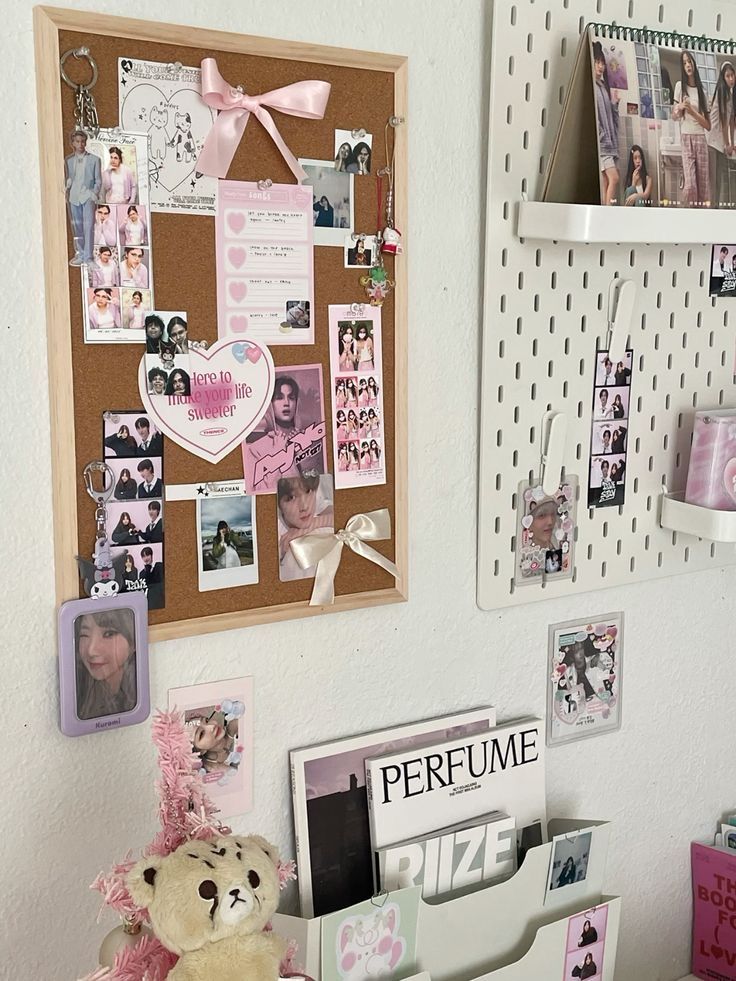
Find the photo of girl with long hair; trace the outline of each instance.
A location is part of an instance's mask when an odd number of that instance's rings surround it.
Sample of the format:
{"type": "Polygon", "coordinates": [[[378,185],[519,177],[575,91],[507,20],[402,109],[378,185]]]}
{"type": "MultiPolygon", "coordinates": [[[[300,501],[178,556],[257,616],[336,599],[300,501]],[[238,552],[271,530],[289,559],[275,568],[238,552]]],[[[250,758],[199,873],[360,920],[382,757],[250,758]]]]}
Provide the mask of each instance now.
{"type": "Polygon", "coordinates": [[[86,614],[77,618],[74,623],[76,671],[77,715],[79,719],[86,720],[129,712],[135,708],[137,701],[135,615],[132,609],[123,608],[86,614]]]}
{"type": "Polygon", "coordinates": [[[732,61],[724,60],[720,67],[718,78],[710,104],[710,129],[708,141],[714,153],[715,159],[713,206],[717,208],[732,207],[736,204],[736,124],[734,118],[734,88],[736,84],[736,70],[732,61]]]}
{"type": "Polygon", "coordinates": [[[675,83],[672,118],[680,122],[680,138],[684,184],[684,203],[691,207],[708,207],[711,203],[711,191],[708,146],[706,135],[711,129],[710,110],[694,54],[684,49],[680,55],[681,76],[675,83]]]}
{"type": "Polygon", "coordinates": [[[618,91],[610,89],[607,67],[603,46],[600,41],[596,40],[592,44],[592,55],[598,138],[599,164],[601,187],[601,201],[606,205],[618,205],[618,192],[620,177],[618,169],[619,153],[619,105],[620,97],[618,91]]]}
{"type": "Polygon", "coordinates": [[[641,146],[634,144],[630,150],[625,181],[624,206],[647,206],[651,204],[652,190],[653,181],[648,172],[644,152],[641,146]]]}

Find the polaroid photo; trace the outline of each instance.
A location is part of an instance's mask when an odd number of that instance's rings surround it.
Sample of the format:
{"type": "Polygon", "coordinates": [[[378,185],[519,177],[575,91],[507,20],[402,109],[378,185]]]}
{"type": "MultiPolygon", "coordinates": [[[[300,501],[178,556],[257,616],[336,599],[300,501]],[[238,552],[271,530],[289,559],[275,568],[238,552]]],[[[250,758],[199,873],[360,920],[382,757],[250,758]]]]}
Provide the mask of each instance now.
{"type": "Polygon", "coordinates": [[[372,134],[367,133],[363,130],[352,130],[335,129],[335,154],[334,169],[339,172],[347,173],[364,176],[371,173],[372,144],[373,140],[372,134]]]}
{"type": "MultiPolygon", "coordinates": [[[[545,904],[550,892],[560,889],[573,889],[586,880],[592,840],[592,831],[577,831],[569,834],[555,836],[553,839],[545,904]]],[[[566,896],[566,900],[571,901],[572,892],[566,896]]]]}
{"type": "Polygon", "coordinates": [[[617,612],[587,620],[575,620],[551,625],[549,629],[547,676],[547,746],[554,746],[617,730],[621,725],[622,665],[624,612],[617,612]]]}
{"type": "Polygon", "coordinates": [[[736,244],[717,244],[712,246],[710,262],[709,296],[736,296],[736,244]]]}
{"type": "Polygon", "coordinates": [[[625,353],[623,359],[614,364],[608,356],[608,350],[597,351],[595,386],[610,388],[629,385],[632,372],[633,351],[628,349],[625,353]]]}
{"type": "Polygon", "coordinates": [[[139,332],[135,338],[138,343],[146,339],[144,334],[146,317],[151,313],[152,303],[152,295],[150,290],[125,287],[120,290],[122,306],[121,313],[121,324],[124,330],[139,332]]]}
{"type": "Polygon", "coordinates": [[[344,247],[345,235],[354,231],[354,173],[336,171],[333,161],[305,159],[299,158],[299,162],[308,176],[302,185],[312,187],[313,204],[314,245],[344,247]]]}
{"type": "Polygon", "coordinates": [[[574,536],[576,521],[578,479],[567,474],[554,495],[546,495],[540,483],[522,481],[518,491],[515,572],[515,585],[520,585],[567,578],[572,575],[574,563],[574,536]]]}
{"type": "Polygon", "coordinates": [[[272,493],[276,491],[279,479],[307,474],[324,474],[327,468],[326,433],[321,364],[276,367],[274,387],[268,409],[262,418],[243,443],[243,461],[246,486],[249,494],[272,493]]]}
{"type": "MultiPolygon", "coordinates": [[[[120,458],[128,459],[133,457],[146,458],[163,457],[163,437],[143,409],[131,411],[110,410],[103,412],[103,451],[105,460],[120,458]]],[[[135,465],[131,465],[131,473],[138,479],[137,460],[135,465]]]]}
{"type": "Polygon", "coordinates": [[[614,422],[628,418],[629,410],[630,389],[628,386],[608,387],[595,387],[595,394],[593,402],[593,420],[614,422]]]}
{"type": "Polygon", "coordinates": [[[258,582],[258,562],[255,497],[248,495],[240,494],[235,496],[197,497],[198,586],[200,592],[254,584],[258,582]]]}
{"type": "MultiPolygon", "coordinates": [[[[165,584],[163,554],[163,546],[157,534],[151,534],[151,543],[112,547],[111,551],[116,569],[120,568],[121,593],[141,592],[146,598],[149,610],[164,608],[165,584]]],[[[155,505],[161,506],[162,502],[152,501],[147,504],[151,520],[155,519],[155,505]]],[[[145,525],[140,532],[142,539],[146,529],[145,525]]]]}
{"type": "Polygon", "coordinates": [[[185,728],[191,741],[193,765],[200,775],[208,795],[215,803],[222,817],[231,817],[249,812],[253,806],[254,728],[254,703],[253,680],[250,676],[211,683],[170,689],[168,693],[169,712],[175,709],[183,713],[185,728]]]}
{"type": "Polygon", "coordinates": [[[344,268],[350,268],[361,269],[370,268],[376,260],[378,252],[376,236],[368,235],[353,235],[345,237],[344,248],[344,268]]]}
{"type": "Polygon", "coordinates": [[[279,550],[279,577],[282,582],[315,577],[316,565],[303,569],[298,563],[290,547],[292,540],[308,535],[334,535],[334,486],[332,476],[328,474],[285,477],[278,480],[276,497],[279,550]]]}
{"type": "Polygon", "coordinates": [[[140,592],[93,599],[74,600],[60,605],[58,620],[61,728],[66,735],[76,736],[140,723],[148,717],[150,709],[148,658],[147,607],[145,598],[140,592]]]}

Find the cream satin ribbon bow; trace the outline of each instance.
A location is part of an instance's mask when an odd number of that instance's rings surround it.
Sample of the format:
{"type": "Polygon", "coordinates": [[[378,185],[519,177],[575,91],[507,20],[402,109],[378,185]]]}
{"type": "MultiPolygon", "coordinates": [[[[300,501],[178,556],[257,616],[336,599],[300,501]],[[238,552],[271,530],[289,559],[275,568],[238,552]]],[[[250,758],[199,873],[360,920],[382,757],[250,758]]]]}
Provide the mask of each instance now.
{"type": "Polygon", "coordinates": [[[359,513],[349,519],[345,528],[331,535],[308,535],[292,540],[290,546],[299,566],[304,569],[317,565],[315,583],[309,605],[325,605],[334,603],[334,578],[340,563],[343,546],[347,545],[353,551],[383,568],[395,577],[399,574],[396,565],[365,542],[384,540],[391,538],[391,521],[388,509],[380,509],[367,513],[359,513]]]}

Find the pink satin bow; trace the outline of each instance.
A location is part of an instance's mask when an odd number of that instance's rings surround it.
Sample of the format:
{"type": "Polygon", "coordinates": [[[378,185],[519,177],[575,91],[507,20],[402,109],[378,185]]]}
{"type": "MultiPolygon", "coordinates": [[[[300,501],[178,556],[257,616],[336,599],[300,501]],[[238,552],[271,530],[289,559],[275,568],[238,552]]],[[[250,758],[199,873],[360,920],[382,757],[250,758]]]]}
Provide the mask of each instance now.
{"type": "Polygon", "coordinates": [[[273,139],[292,171],[300,182],[306,178],[305,173],[281,136],[267,107],[291,115],[311,119],[323,119],[331,88],[330,82],[307,79],[257,96],[250,96],[231,86],[220,75],[215,58],[206,58],[201,61],[203,99],[208,106],[220,112],[207,136],[196,165],[198,173],[221,178],[225,177],[252,113],[256,116],[273,139]]]}

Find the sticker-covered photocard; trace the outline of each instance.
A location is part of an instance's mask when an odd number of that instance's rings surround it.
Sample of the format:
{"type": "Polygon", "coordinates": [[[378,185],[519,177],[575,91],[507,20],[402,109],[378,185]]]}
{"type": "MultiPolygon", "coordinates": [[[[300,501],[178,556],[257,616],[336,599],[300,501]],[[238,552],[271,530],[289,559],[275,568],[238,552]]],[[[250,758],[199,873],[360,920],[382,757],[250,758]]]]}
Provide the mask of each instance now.
{"type": "Polygon", "coordinates": [[[576,521],[577,493],[577,476],[566,476],[554,495],[546,495],[541,484],[524,481],[519,486],[517,510],[518,515],[515,557],[516,585],[539,582],[543,579],[563,579],[572,575],[574,560],[574,534],[576,521]]]}
{"type": "Polygon", "coordinates": [[[58,619],[61,728],[66,735],[75,736],[140,723],[148,717],[150,706],[148,659],[147,612],[144,597],[118,594],[114,596],[70,601],[60,607],[58,619]]]}
{"type": "Polygon", "coordinates": [[[253,804],[254,725],[253,678],[243,677],[206,684],[170,689],[168,695],[169,712],[175,709],[183,713],[185,727],[191,742],[194,768],[198,771],[206,787],[207,794],[215,803],[222,817],[230,817],[251,811],[253,804]]]}
{"type": "Polygon", "coordinates": [[[547,892],[559,889],[572,887],[586,880],[592,840],[592,831],[577,831],[564,835],[556,836],[553,840],[553,845],[550,863],[547,892]]]}
{"type": "Polygon", "coordinates": [[[314,245],[344,247],[345,233],[354,231],[354,173],[337,171],[332,161],[305,159],[299,158],[299,163],[308,175],[302,186],[311,187],[314,233],[314,245]]]}
{"type": "Polygon", "coordinates": [[[253,182],[221,181],[216,226],[218,311],[218,337],[239,334],[264,344],[313,344],[314,326],[311,315],[314,305],[313,239],[314,233],[311,189],[289,184],[273,184],[266,189],[253,182]]]}
{"type": "Polygon", "coordinates": [[[308,535],[334,535],[334,489],[332,476],[328,474],[279,478],[276,494],[279,550],[279,575],[281,582],[314,577],[317,568],[313,566],[303,569],[297,563],[289,544],[295,539],[308,535]]]}
{"type": "Polygon", "coordinates": [[[246,486],[249,494],[274,493],[280,478],[325,473],[327,459],[325,435],[326,431],[323,397],[322,364],[276,367],[274,385],[269,406],[261,420],[243,442],[243,457],[246,486]]]}
{"type": "Polygon", "coordinates": [[[359,235],[350,235],[345,238],[344,249],[344,267],[360,269],[372,266],[377,256],[377,245],[375,236],[359,235]]]}
{"type": "MultiPolygon", "coordinates": [[[[131,412],[109,411],[103,412],[103,450],[105,459],[139,457],[161,457],[163,453],[163,436],[142,409],[131,412]]],[[[138,479],[138,472],[135,465],[131,465],[132,472],[138,479]]]]}
{"type": "Polygon", "coordinates": [[[258,583],[258,562],[255,511],[255,498],[249,495],[238,494],[233,496],[197,497],[198,582],[200,591],[228,588],[258,583]]]}
{"type": "Polygon", "coordinates": [[[710,261],[709,296],[736,296],[736,244],[717,244],[712,246],[710,261]]]}
{"type": "Polygon", "coordinates": [[[334,169],[339,172],[354,174],[363,176],[371,173],[372,135],[363,131],[363,135],[353,135],[353,131],[339,129],[335,131],[335,156],[334,169]]]}
{"type": "Polygon", "coordinates": [[[591,621],[572,621],[551,625],[549,632],[547,719],[547,744],[552,746],[620,729],[621,722],[622,659],[623,643],[623,612],[618,612],[595,618],[591,621]]]}
{"type": "Polygon", "coordinates": [[[120,125],[125,129],[146,134],[148,141],[148,166],[151,188],[151,210],[155,212],[215,215],[217,201],[217,179],[196,173],[196,160],[217,115],[216,111],[208,107],[201,97],[201,69],[135,59],[124,57],[118,60],[118,100],[120,108],[120,125]]]}

